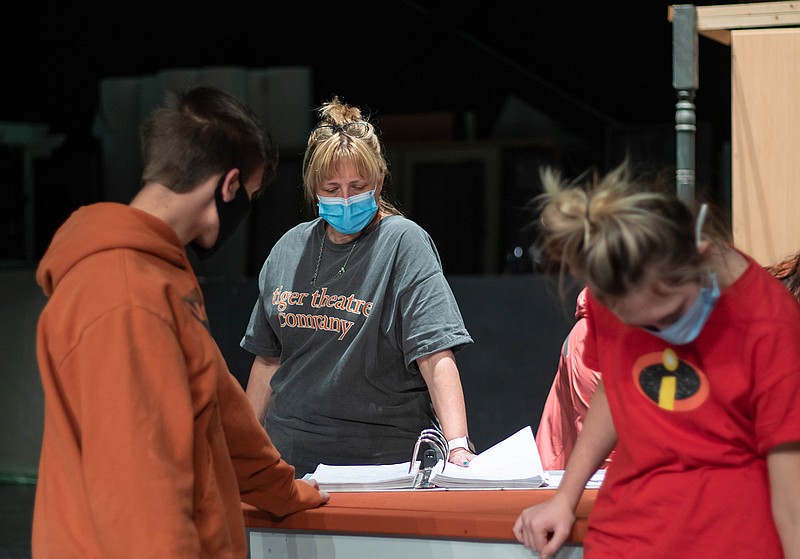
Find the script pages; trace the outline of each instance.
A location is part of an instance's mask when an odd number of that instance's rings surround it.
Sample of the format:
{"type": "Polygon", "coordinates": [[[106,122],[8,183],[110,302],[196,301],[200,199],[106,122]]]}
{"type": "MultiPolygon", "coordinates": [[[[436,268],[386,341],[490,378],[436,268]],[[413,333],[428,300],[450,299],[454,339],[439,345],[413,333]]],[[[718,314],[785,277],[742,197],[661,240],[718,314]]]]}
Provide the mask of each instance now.
{"type": "Polygon", "coordinates": [[[539,454],[531,427],[527,426],[511,436],[479,454],[464,468],[450,464],[443,470],[438,466],[431,478],[431,482],[438,487],[474,489],[493,488],[524,488],[528,489],[540,487],[546,480],[539,454]]]}
{"type": "Polygon", "coordinates": [[[320,464],[313,473],[305,475],[303,479],[315,479],[319,484],[321,490],[337,492],[356,491],[381,491],[401,489],[414,489],[418,467],[418,463],[409,471],[410,463],[406,462],[401,464],[381,465],[358,465],[336,466],[320,464]]]}
{"type": "MultiPolygon", "coordinates": [[[[528,426],[476,456],[467,467],[439,462],[433,469],[430,479],[431,484],[439,488],[454,489],[489,489],[536,488],[542,486],[546,480],[531,427],[528,426]]],[[[305,477],[316,479],[322,489],[328,491],[381,491],[414,488],[419,466],[416,462],[412,468],[409,462],[387,465],[335,466],[320,464],[313,473],[305,477]]]]}

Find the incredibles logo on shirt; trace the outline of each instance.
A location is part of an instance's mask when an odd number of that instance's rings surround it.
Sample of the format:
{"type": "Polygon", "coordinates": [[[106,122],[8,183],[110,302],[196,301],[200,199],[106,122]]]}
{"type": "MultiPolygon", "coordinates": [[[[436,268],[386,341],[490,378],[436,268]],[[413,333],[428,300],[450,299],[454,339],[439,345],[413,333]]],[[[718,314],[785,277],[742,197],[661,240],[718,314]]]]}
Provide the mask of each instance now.
{"type": "Polygon", "coordinates": [[[634,364],[632,373],[635,385],[641,394],[664,410],[680,412],[693,410],[698,407],[708,398],[709,390],[708,378],[703,372],[685,361],[682,361],[672,349],[665,349],[664,351],[651,353],[642,356],[634,364]]]}

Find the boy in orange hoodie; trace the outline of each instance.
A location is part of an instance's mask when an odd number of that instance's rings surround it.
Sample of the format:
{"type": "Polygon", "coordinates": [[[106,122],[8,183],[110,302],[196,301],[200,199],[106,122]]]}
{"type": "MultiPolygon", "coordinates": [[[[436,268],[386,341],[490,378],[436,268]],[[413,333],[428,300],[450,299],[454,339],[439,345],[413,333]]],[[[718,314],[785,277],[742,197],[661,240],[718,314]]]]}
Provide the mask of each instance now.
{"type": "Polygon", "coordinates": [[[248,213],[251,198],[271,179],[277,157],[252,113],[237,100],[215,89],[202,87],[172,97],[154,112],[142,130],[144,168],[142,189],[129,205],[100,203],[78,209],[56,233],[37,271],[37,280],[50,299],[39,319],[37,349],[39,366],[45,393],[45,426],[35,504],[32,548],[34,557],[216,557],[246,557],[247,551],[241,500],[279,516],[323,504],[329,497],[314,484],[294,479],[294,468],[283,461],[258,421],[209,332],[201,291],[183,246],[192,242],[202,257],[212,254],[248,213]]]}

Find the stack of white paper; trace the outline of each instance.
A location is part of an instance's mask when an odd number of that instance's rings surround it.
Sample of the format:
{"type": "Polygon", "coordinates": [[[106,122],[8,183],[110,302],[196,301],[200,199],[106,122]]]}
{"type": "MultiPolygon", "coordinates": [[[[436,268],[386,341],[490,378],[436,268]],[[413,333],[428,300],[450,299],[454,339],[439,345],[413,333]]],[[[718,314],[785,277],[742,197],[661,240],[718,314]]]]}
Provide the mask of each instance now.
{"type": "Polygon", "coordinates": [[[305,479],[313,478],[319,483],[320,489],[328,491],[380,491],[398,489],[413,489],[417,470],[416,465],[409,474],[409,462],[401,464],[383,465],[361,465],[335,466],[320,464],[312,474],[306,475],[305,479]]]}
{"type": "MultiPolygon", "coordinates": [[[[536,488],[542,486],[546,478],[535,442],[531,427],[527,426],[515,434],[478,455],[466,467],[440,462],[434,467],[429,482],[436,487],[452,489],[469,489],[536,488]]],[[[307,475],[305,479],[315,479],[324,491],[379,491],[414,488],[418,469],[417,462],[409,473],[409,462],[399,464],[386,465],[334,466],[320,464],[312,474],[307,475]]]]}
{"type": "Polygon", "coordinates": [[[431,482],[438,487],[479,489],[486,488],[536,488],[541,486],[545,480],[545,476],[531,427],[528,426],[478,455],[465,467],[449,464],[442,470],[440,464],[431,477],[431,482]]]}
{"type": "MultiPolygon", "coordinates": [[[[546,472],[547,478],[547,485],[551,488],[558,488],[565,472],[564,470],[550,470],[546,472]]],[[[600,487],[604,481],[605,469],[598,469],[587,482],[585,486],[588,489],[596,489],[600,487]]]]}

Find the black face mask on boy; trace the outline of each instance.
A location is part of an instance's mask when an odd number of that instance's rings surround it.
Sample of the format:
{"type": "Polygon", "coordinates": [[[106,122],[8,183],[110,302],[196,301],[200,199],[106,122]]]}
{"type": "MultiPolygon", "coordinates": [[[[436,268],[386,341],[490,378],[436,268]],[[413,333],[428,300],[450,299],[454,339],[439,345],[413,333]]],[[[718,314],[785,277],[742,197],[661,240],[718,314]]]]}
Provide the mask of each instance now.
{"type": "Polygon", "coordinates": [[[222,198],[222,188],[225,177],[224,173],[215,191],[215,203],[219,221],[219,230],[217,238],[213,245],[208,248],[201,247],[194,240],[190,244],[201,260],[205,260],[214,254],[220,247],[235,231],[248,214],[251,207],[251,203],[243,182],[240,177],[240,186],[232,200],[226,203],[222,198]]]}

